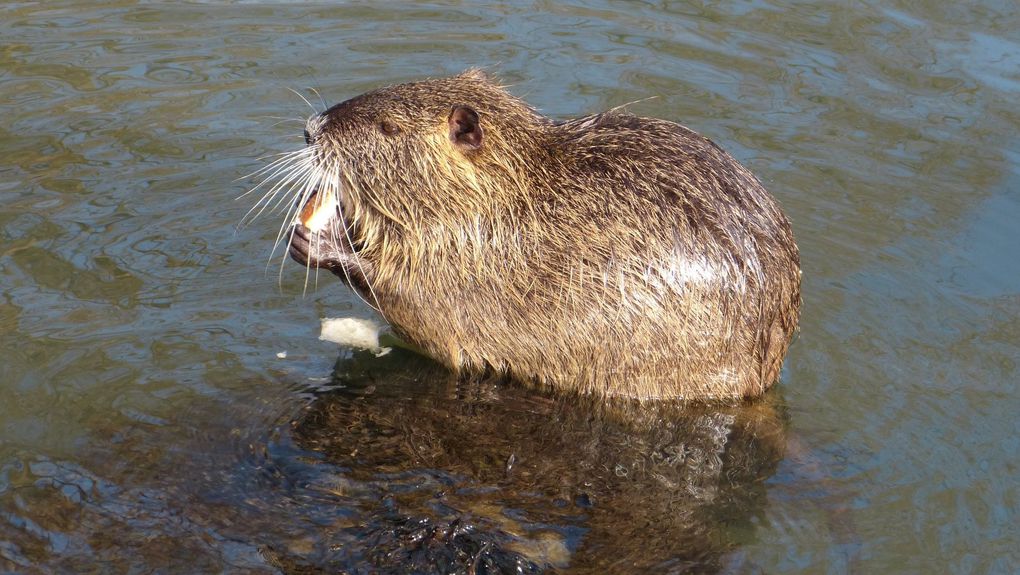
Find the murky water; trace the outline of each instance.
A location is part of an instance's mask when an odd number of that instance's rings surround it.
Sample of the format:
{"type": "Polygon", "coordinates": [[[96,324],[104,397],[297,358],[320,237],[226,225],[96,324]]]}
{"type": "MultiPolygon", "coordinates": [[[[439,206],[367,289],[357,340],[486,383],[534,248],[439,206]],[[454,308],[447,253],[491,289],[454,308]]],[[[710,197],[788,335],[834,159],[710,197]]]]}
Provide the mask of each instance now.
{"type": "Polygon", "coordinates": [[[7,4],[0,12],[0,570],[15,572],[443,572],[1012,573],[1020,569],[1020,402],[1017,398],[1020,298],[1020,12],[1013,2],[976,3],[702,3],[362,4],[328,7],[239,5],[7,4]],[[488,382],[457,383],[428,362],[400,350],[382,358],[347,352],[317,339],[319,317],[371,314],[333,279],[320,274],[306,292],[301,268],[270,256],[279,221],[268,217],[235,231],[250,202],[233,200],[253,184],[241,178],[264,164],[256,158],[301,146],[301,120],[311,111],[290,88],[317,102],[310,86],[331,103],[383,84],[457,72],[471,66],[487,66],[550,116],[578,115],[633,101],[636,113],[674,119],[707,134],[752,168],[780,200],[794,224],[804,267],[802,331],[792,348],[780,386],[763,401],[742,408],[607,408],[488,382]]]}

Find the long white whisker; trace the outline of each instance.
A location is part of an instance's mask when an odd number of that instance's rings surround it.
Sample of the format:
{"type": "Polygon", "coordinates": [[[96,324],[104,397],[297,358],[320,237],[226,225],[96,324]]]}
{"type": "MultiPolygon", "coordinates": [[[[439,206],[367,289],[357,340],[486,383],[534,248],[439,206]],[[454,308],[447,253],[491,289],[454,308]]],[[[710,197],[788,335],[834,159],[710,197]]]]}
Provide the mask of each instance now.
{"type": "MultiPolygon", "coordinates": [[[[280,120],[272,124],[271,127],[276,127],[284,123],[289,122],[298,122],[305,126],[306,120],[286,119],[280,119],[280,120]]],[[[290,137],[298,138],[304,139],[303,134],[291,134],[290,137]]]]}
{"type": "Polygon", "coordinates": [[[275,199],[284,189],[291,190],[300,182],[308,177],[310,173],[314,172],[315,168],[311,161],[301,161],[295,165],[282,166],[273,173],[273,177],[283,172],[284,177],[272,185],[252,207],[241,220],[242,225],[250,224],[268,209],[272,213],[287,199],[288,194],[283,194],[279,199],[275,199]]]}
{"type": "Polygon", "coordinates": [[[317,115],[319,113],[309,101],[301,94],[297,91],[293,89],[288,87],[287,89],[294,93],[300,98],[312,109],[313,113],[317,115]]]}
{"type": "MultiPolygon", "coordinates": [[[[288,210],[278,231],[267,265],[272,261],[279,246],[284,245],[289,246],[293,237],[294,229],[295,210],[305,205],[321,180],[320,171],[312,171],[307,173],[301,181],[293,183],[290,188],[291,190],[298,189],[293,195],[296,199],[288,210]],[[286,237],[287,241],[284,243],[280,242],[286,237]]],[[[283,267],[286,262],[286,257],[281,258],[278,282],[282,285],[283,267]]]]}
{"type": "Polygon", "coordinates": [[[259,116],[258,119],[265,119],[285,121],[290,121],[299,122],[303,124],[307,121],[301,118],[297,118],[274,116],[259,116]]]}
{"type": "MultiPolygon", "coordinates": [[[[289,175],[274,188],[277,192],[283,189],[285,185],[290,192],[296,189],[304,189],[299,185],[302,180],[306,180],[316,171],[314,165],[302,166],[289,175]]],[[[298,194],[281,194],[280,196],[270,208],[271,213],[276,212],[282,204],[283,204],[298,194]]],[[[288,216],[295,206],[291,205],[288,209],[288,216]]],[[[272,202],[272,198],[270,198],[267,205],[272,202]]]]}
{"type": "Polygon", "coordinates": [[[306,175],[302,182],[298,182],[291,186],[291,190],[298,190],[292,194],[293,200],[290,205],[285,214],[281,228],[277,236],[277,244],[282,238],[284,230],[294,222],[297,214],[310,199],[312,194],[319,186],[322,178],[319,171],[315,170],[306,175]]]}
{"type": "MultiPolygon", "coordinates": [[[[303,157],[297,156],[274,162],[274,166],[272,171],[269,175],[265,176],[263,181],[251,190],[240,197],[243,197],[260,188],[267,182],[272,182],[277,179],[280,175],[284,175],[284,184],[292,174],[310,168],[313,163],[313,159],[307,155],[303,157]]],[[[262,203],[267,195],[273,192],[263,193],[263,197],[258,200],[256,204],[262,203]]],[[[271,190],[276,189],[282,182],[276,182],[271,188],[271,190]]]]}
{"type": "MultiPolygon", "coordinates": [[[[379,313],[386,322],[385,314],[382,310],[378,297],[373,288],[359,256],[357,252],[352,250],[352,255],[355,262],[361,272],[361,276],[365,279],[365,284],[372,301],[367,300],[357,289],[352,290],[365,304],[379,313]]],[[[348,244],[353,248],[354,244],[354,240],[350,234],[350,228],[346,217],[341,217],[339,222],[333,222],[333,232],[334,236],[338,236],[341,231],[337,226],[342,225],[343,227],[342,232],[348,244]]],[[[338,195],[341,190],[341,186],[342,182],[338,167],[334,166],[331,171],[331,178],[335,183],[338,195]]],[[[345,268],[345,275],[349,284],[353,283],[345,268]]]]}
{"type": "MultiPolygon", "coordinates": [[[[312,194],[319,186],[323,178],[320,170],[311,173],[303,183],[296,194],[298,198],[287,212],[279,231],[270,258],[270,262],[278,246],[283,245],[290,245],[296,226],[291,224],[295,218],[294,211],[300,209],[299,206],[304,206],[310,199],[312,194]],[[287,230],[289,230],[286,244],[280,244],[287,230]]],[[[311,267],[311,261],[307,261],[302,293],[303,297],[307,295],[307,290],[309,271],[311,267]]],[[[286,261],[285,257],[281,259],[279,271],[279,281],[282,285],[283,270],[286,261]]]]}
{"type": "MultiPolygon", "coordinates": [[[[311,148],[304,148],[300,150],[264,156],[256,159],[260,161],[270,158],[277,158],[269,164],[260,168],[255,171],[234,180],[235,181],[257,177],[273,169],[281,164],[306,156],[311,156],[313,152],[307,151],[311,148]]],[[[262,185],[267,181],[273,179],[270,175],[254,188],[235,198],[236,200],[246,196],[262,185]]]]}
{"type": "MultiPolygon", "coordinates": [[[[321,172],[313,171],[306,176],[301,182],[298,182],[291,186],[291,190],[298,190],[291,196],[296,198],[287,211],[279,229],[273,248],[270,255],[270,262],[275,255],[277,247],[281,245],[281,241],[284,237],[289,229],[291,235],[285,245],[289,245],[293,232],[293,225],[296,219],[296,212],[309,201],[312,194],[318,187],[321,181],[321,172]]],[[[281,259],[280,280],[282,284],[283,265],[287,258],[281,259]]]]}
{"type": "Polygon", "coordinates": [[[328,109],[328,106],[326,102],[321,95],[318,90],[313,87],[308,87],[308,89],[312,91],[319,98],[324,110],[328,109]]]}

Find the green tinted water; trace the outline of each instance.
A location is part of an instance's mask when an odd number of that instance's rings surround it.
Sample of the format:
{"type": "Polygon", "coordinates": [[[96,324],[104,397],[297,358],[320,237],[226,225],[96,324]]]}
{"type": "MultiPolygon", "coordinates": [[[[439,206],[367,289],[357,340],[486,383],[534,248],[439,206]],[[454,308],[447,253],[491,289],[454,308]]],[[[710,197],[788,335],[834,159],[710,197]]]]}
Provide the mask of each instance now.
{"type": "Polygon", "coordinates": [[[347,6],[10,4],[0,10],[0,570],[19,572],[266,572],[555,569],[582,572],[1009,573],[1020,568],[1020,428],[1015,390],[1020,359],[1020,140],[1020,12],[1012,3],[749,3],[734,5],[539,2],[532,4],[356,4],[347,6]],[[301,268],[270,256],[278,222],[269,217],[235,231],[250,202],[233,200],[254,184],[242,177],[265,164],[256,158],[301,146],[300,120],[312,112],[289,88],[334,102],[383,84],[458,72],[470,66],[487,66],[546,114],[563,118],[630,102],[634,112],[677,120],[711,137],[753,169],[782,203],[794,225],[805,268],[802,332],[790,351],[781,385],[764,403],[740,409],[617,414],[504,386],[458,384],[412,356],[355,357],[317,339],[319,317],[371,314],[333,279],[321,276],[305,296],[301,268]]]}

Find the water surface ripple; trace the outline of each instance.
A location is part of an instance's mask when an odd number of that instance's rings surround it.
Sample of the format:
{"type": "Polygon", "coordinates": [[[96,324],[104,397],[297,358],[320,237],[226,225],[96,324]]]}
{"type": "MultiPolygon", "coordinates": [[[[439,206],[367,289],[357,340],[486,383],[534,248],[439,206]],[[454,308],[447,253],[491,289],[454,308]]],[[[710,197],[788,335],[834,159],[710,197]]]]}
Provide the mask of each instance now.
{"type": "Polygon", "coordinates": [[[1020,569],[1020,402],[1016,395],[1020,357],[1020,139],[1020,9],[1011,2],[699,3],[600,1],[596,2],[263,4],[11,3],[0,8],[0,407],[0,572],[289,573],[331,572],[1012,573],[1020,569]],[[485,66],[548,115],[563,118],[632,102],[632,112],[677,120],[709,136],[753,169],[780,200],[793,223],[804,261],[804,319],[777,390],[757,404],[730,408],[613,409],[488,382],[457,382],[423,359],[401,352],[382,358],[346,352],[317,339],[319,317],[372,314],[331,277],[309,277],[271,252],[279,220],[271,216],[237,229],[251,202],[237,201],[266,157],[302,146],[301,122],[312,111],[291,89],[320,105],[313,88],[331,103],[384,84],[485,66]]]}

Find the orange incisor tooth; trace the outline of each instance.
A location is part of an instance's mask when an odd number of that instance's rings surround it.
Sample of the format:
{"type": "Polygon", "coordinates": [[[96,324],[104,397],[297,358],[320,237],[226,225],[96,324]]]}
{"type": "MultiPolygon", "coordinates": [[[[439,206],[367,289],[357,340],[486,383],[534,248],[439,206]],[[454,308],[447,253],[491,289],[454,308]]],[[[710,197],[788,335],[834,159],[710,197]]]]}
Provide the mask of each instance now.
{"type": "Polygon", "coordinates": [[[311,229],[311,223],[316,211],[320,204],[318,192],[312,192],[312,193],[302,208],[299,217],[302,224],[311,229]]]}
{"type": "Polygon", "coordinates": [[[336,205],[335,196],[327,190],[325,193],[314,192],[305,204],[301,211],[300,216],[301,223],[314,232],[318,232],[325,228],[332,218],[336,209],[336,205]]]}

